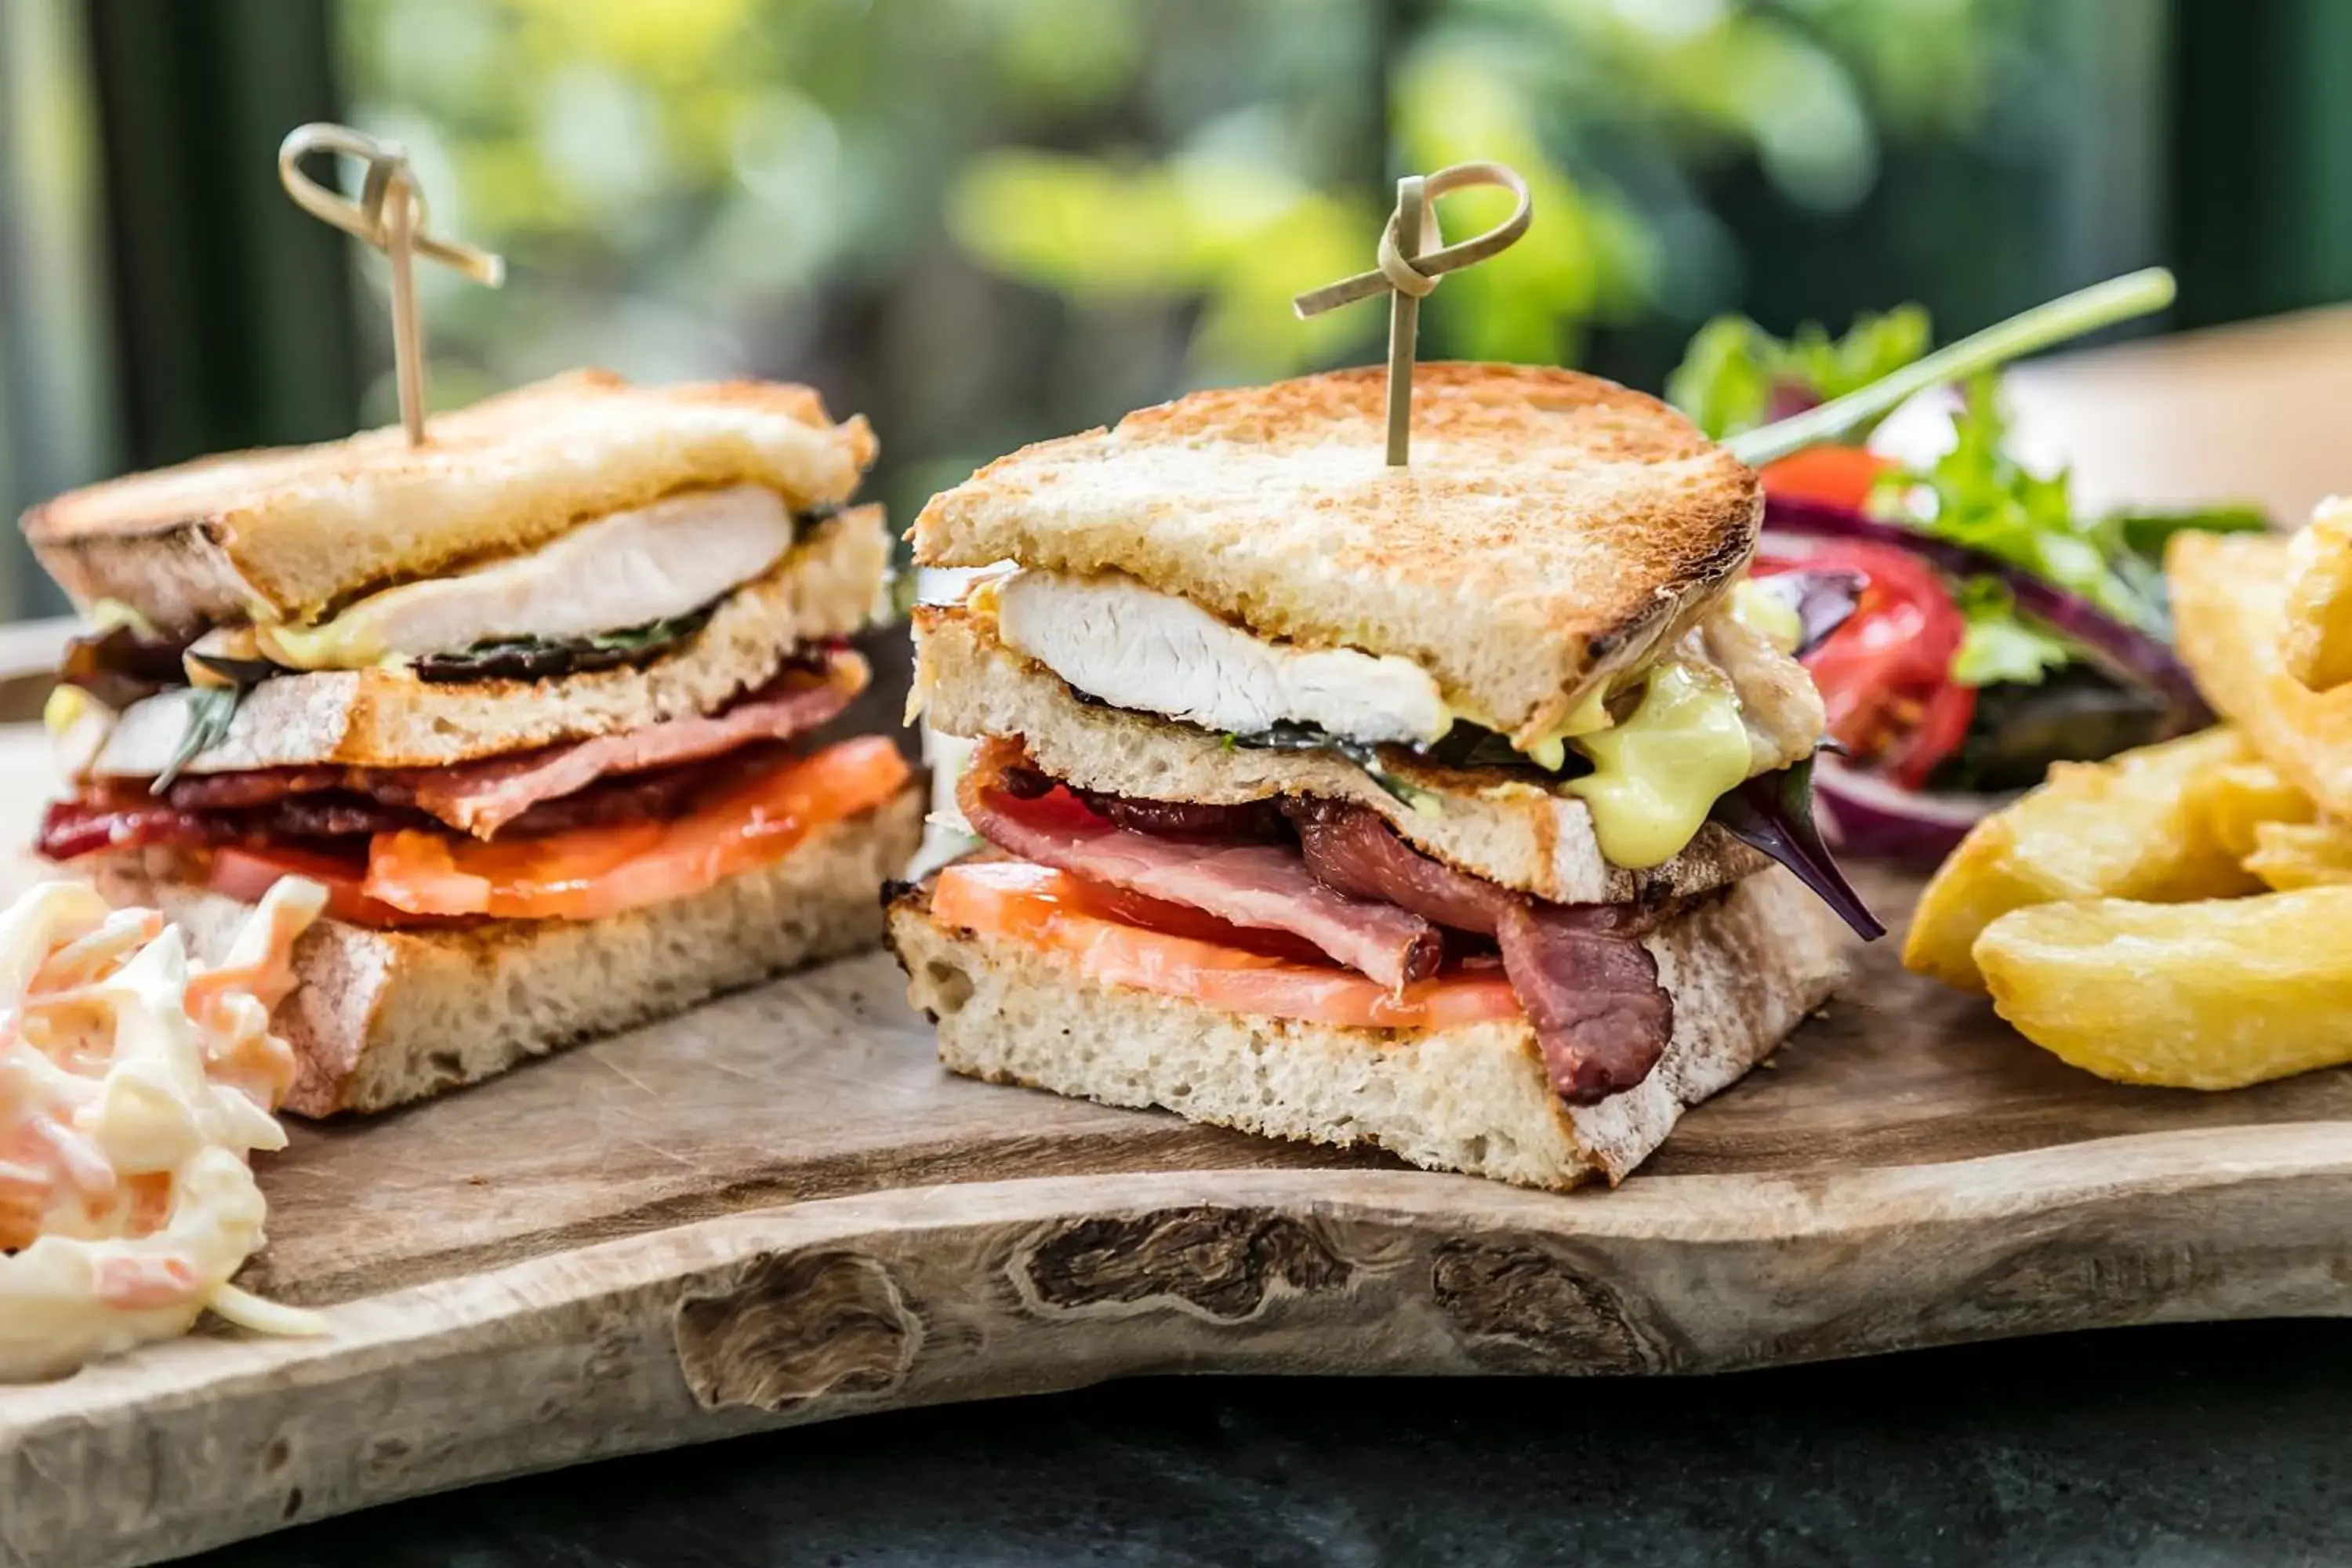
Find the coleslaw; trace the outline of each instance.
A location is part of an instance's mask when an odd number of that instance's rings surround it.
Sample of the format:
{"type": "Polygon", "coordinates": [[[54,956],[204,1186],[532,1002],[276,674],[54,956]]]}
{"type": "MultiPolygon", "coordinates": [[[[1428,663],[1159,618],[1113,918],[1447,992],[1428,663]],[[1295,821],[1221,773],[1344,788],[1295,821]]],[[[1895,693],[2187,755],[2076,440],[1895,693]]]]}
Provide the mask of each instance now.
{"type": "Polygon", "coordinates": [[[248,1165],[252,1151],[282,1149],[287,1137],[272,1113],[291,1086],[299,1065],[289,1047],[268,1030],[271,1009],[294,987],[290,947],[322,909],[326,891],[316,883],[289,877],[270,889],[216,966],[192,964],[183,932],[152,910],[111,910],[93,889],[64,881],[36,886],[0,916],[0,1383],[64,1375],[89,1361],[188,1331],[205,1310],[257,1332],[323,1332],[317,1315],[263,1301],[229,1282],[261,1242],[266,1204],[248,1165]]]}

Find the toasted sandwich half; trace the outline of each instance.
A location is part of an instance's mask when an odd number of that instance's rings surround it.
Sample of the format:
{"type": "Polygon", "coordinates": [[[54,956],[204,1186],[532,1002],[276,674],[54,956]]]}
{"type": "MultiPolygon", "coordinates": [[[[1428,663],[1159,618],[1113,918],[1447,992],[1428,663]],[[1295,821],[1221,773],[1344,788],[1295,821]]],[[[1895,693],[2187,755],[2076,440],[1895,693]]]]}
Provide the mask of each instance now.
{"type": "Polygon", "coordinates": [[[1811,834],[1806,791],[1823,709],[1796,655],[1821,613],[1800,579],[1746,580],[1762,509],[1757,476],[1656,400],[1569,371],[1439,363],[1417,371],[1412,465],[1383,468],[1381,374],[1360,370],[1192,396],[1003,458],[929,504],[914,529],[919,563],[995,571],[954,603],[919,608],[917,695],[938,731],[981,742],[956,799],[989,850],[894,897],[890,937],[954,1070],[1300,1140],[1381,1145],[1417,1163],[1552,1188],[1626,1174],[1662,1141],[1684,1108],[1735,1081],[1828,995],[1842,970],[1843,931],[1822,898],[1870,926],[1811,834]]]}
{"type": "Polygon", "coordinates": [[[295,948],[299,985],[275,1021],[303,1059],[288,1108],[307,1115],[380,1109],[493,1075],[529,1056],[672,1013],[719,992],[877,940],[873,887],[906,861],[919,834],[919,795],[889,739],[815,740],[866,684],[867,666],[847,642],[885,604],[890,545],[878,508],[846,506],[876,449],[862,418],[835,425],[809,389],[746,382],[638,389],[603,373],[581,372],[435,418],[421,448],[390,429],[320,446],[219,457],[63,495],[24,518],[33,549],[98,630],[74,646],[48,714],[74,792],[47,811],[39,847],[121,900],[160,906],[204,944],[222,942],[276,878],[298,872],[327,884],[329,912],[295,948]]]}

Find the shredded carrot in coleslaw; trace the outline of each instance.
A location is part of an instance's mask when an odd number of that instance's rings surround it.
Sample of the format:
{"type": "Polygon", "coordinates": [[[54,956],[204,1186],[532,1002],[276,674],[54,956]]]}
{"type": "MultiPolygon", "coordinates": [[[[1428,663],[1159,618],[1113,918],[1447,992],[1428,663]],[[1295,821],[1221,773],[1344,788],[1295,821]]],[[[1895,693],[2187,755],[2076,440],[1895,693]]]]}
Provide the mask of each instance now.
{"type": "Polygon", "coordinates": [[[56,1375],[145,1340],[184,1333],[206,1308],[238,1324],[272,1332],[320,1332],[316,1316],[259,1300],[228,1282],[260,1243],[265,1205],[248,1165],[252,1151],[283,1148],[286,1135],[272,1114],[295,1079],[294,1053],[268,1029],[270,1010],[292,990],[291,946],[323,907],[325,889],[290,877],[272,887],[216,966],[192,964],[183,933],[151,910],[110,910],[95,890],[68,882],[37,886],[0,916],[0,1382],[56,1375]]]}

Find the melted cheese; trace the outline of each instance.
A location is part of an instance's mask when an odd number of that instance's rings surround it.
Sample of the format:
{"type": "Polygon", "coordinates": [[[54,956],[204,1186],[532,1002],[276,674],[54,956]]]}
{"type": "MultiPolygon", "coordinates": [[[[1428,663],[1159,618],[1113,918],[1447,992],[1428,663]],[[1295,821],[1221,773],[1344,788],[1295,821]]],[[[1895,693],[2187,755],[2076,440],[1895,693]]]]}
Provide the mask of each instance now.
{"type": "Polygon", "coordinates": [[[1728,599],[1732,617],[1760,637],[1783,656],[1793,656],[1803,640],[1803,622],[1796,606],[1750,578],[1743,578],[1730,589],[1728,599]]]}
{"type": "Polygon", "coordinates": [[[47,732],[54,738],[61,738],[89,714],[98,705],[86,690],[75,686],[60,684],[52,689],[44,704],[43,721],[47,732]]]}
{"type": "Polygon", "coordinates": [[[631,627],[692,613],[770,569],[792,545],[794,523],[782,497],[763,487],[745,485],[682,494],[581,525],[535,552],[456,574],[384,589],[313,628],[260,625],[252,628],[259,651],[280,664],[304,670],[360,668],[458,651],[490,638],[537,637],[557,641],[631,627]]]}
{"type": "Polygon", "coordinates": [[[1615,865],[1635,869],[1657,866],[1679,853],[1697,832],[1718,796],[1750,777],[1751,746],[1737,694],[1715,672],[1675,661],[1653,667],[1641,700],[1632,714],[1612,727],[1578,738],[1573,743],[1593,764],[1593,772],[1561,787],[1586,801],[1602,854],[1615,865]]]}
{"type": "Polygon", "coordinates": [[[1629,680],[1623,678],[1607,679],[1589,689],[1558,728],[1524,743],[1513,742],[1534,764],[1555,773],[1566,764],[1569,744],[1577,739],[1609,728],[1617,722],[1608,704],[1619,691],[1639,682],[1638,675],[1629,680]]]}
{"type": "MultiPolygon", "coordinates": [[[[1282,722],[1308,723],[1350,740],[1423,745],[1444,733],[1455,718],[1429,673],[1407,660],[1344,649],[1306,649],[1260,639],[1181,599],[1117,576],[1080,578],[1023,569],[977,584],[967,601],[975,614],[995,618],[1001,638],[1085,694],[1120,708],[1148,711],[1229,732],[1252,733],[1282,722]]],[[[1742,646],[1727,669],[1695,630],[1672,656],[1640,672],[1597,684],[1558,728],[1520,746],[1536,764],[1557,772],[1573,748],[1594,770],[1558,786],[1586,802],[1603,856],[1634,870],[1661,865],[1681,852],[1704,825],[1717,798],[1752,776],[1810,752],[1820,729],[1819,700],[1802,669],[1787,656],[1802,632],[1793,610],[1743,583],[1715,613],[1738,624],[1742,646]],[[1617,719],[1611,700],[1637,684],[1643,692],[1633,710],[1617,719]]]]}

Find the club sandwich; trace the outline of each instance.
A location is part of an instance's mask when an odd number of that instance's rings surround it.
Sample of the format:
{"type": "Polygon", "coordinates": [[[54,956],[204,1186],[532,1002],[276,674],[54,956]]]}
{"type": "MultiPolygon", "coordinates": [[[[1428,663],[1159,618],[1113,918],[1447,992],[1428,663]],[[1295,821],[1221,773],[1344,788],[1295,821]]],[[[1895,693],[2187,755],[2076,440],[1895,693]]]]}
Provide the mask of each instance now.
{"type": "Polygon", "coordinates": [[[1798,655],[1836,620],[1834,586],[1797,575],[1749,581],[1762,502],[1757,475],[1657,400],[1572,371],[1444,363],[1417,369],[1411,466],[1384,467],[1381,373],[1358,370],[1193,395],[1003,458],[929,503],[913,530],[919,563],[982,571],[956,601],[917,609],[917,700],[938,731],[978,742],[955,799],[983,850],[892,895],[889,938],[955,1071],[1294,1139],[1379,1145],[1417,1164],[1551,1188],[1624,1176],[1660,1143],[1684,1110],[1737,1080],[1826,998],[1841,974],[1848,925],[1875,931],[1811,830],[1807,780],[1825,715],[1798,655]]]}
{"type": "Polygon", "coordinates": [[[485,1078],[530,1056],[673,1013],[710,995],[878,939],[874,886],[904,863],[919,836],[920,798],[889,738],[818,739],[868,680],[850,640],[885,604],[890,545],[878,508],[848,504],[877,449],[863,418],[835,423],[808,388],[747,382],[651,388],[579,372],[434,418],[421,447],[394,427],[318,446],[222,456],[70,492],[28,512],[24,532],[93,629],[72,647],[48,712],[70,792],[48,809],[39,846],[121,902],[159,907],[205,947],[224,942],[278,878],[299,873],[327,887],[327,913],[294,948],[298,984],[273,1022],[302,1060],[287,1108],[306,1115],[380,1109],[485,1078]]]}

